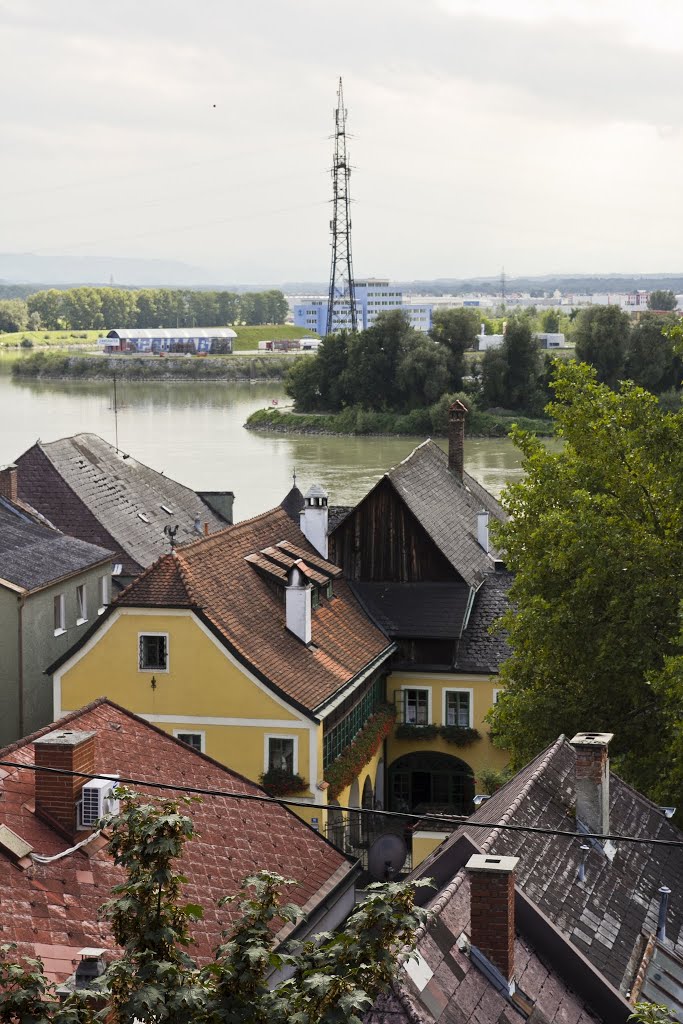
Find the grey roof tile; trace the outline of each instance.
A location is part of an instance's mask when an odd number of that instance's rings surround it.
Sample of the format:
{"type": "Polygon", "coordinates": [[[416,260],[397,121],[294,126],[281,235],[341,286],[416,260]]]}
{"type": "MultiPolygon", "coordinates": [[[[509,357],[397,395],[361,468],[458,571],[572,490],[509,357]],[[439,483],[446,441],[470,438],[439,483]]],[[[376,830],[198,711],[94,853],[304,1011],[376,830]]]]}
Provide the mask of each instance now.
{"type": "Polygon", "coordinates": [[[506,571],[490,573],[478,590],[468,624],[457,649],[455,667],[458,671],[497,674],[502,663],[511,653],[506,634],[502,629],[491,629],[508,608],[508,592],[513,580],[512,574],[506,571]]]}

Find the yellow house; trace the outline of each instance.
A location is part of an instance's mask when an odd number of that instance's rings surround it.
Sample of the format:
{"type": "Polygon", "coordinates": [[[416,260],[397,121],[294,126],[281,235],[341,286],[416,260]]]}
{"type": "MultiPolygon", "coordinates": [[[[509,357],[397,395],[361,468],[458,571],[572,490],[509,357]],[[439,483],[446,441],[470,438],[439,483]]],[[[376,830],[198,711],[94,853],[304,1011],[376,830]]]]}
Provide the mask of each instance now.
{"type": "MultiPolygon", "coordinates": [[[[172,551],[149,568],[121,594],[82,641],[52,666],[55,717],[76,710],[99,696],[106,696],[277,794],[294,794],[307,802],[301,816],[322,829],[328,801],[373,808],[377,791],[384,795],[383,742],[392,721],[392,709],[387,707],[385,680],[394,646],[362,609],[336,566],[320,556],[285,511],[277,509],[172,551]],[[359,765],[358,742],[363,752],[359,765]]],[[[310,498],[313,520],[323,509],[320,497],[310,498]]]]}

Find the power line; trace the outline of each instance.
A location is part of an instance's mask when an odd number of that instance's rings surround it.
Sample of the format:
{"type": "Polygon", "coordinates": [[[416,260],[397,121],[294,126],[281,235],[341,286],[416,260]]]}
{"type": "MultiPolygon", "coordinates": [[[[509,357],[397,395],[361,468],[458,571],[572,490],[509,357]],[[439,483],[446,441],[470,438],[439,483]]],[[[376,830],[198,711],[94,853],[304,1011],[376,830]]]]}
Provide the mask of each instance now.
{"type": "MultiPolygon", "coordinates": [[[[463,815],[416,814],[334,804],[320,807],[321,810],[346,811],[362,814],[422,822],[435,822],[476,828],[501,830],[562,837],[584,841],[590,838],[599,841],[626,842],[678,848],[683,848],[683,840],[671,840],[615,834],[603,834],[554,829],[541,826],[519,825],[495,822],[477,822],[463,815]]],[[[90,780],[101,780],[193,795],[218,797],[291,807],[318,808],[308,801],[263,795],[238,793],[223,790],[150,781],[127,777],[96,774],[2,760],[0,767],[40,772],[90,780]]]]}

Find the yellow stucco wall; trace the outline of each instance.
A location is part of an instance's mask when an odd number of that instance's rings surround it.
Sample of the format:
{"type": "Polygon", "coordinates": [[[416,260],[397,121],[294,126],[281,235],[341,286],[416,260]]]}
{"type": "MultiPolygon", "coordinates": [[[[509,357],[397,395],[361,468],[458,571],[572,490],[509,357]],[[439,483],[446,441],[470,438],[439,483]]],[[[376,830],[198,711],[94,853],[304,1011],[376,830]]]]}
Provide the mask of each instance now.
{"type": "MultiPolygon", "coordinates": [[[[499,688],[497,678],[449,673],[394,672],[387,679],[387,696],[390,703],[398,703],[396,692],[406,688],[429,689],[431,698],[429,721],[438,725],[444,725],[444,694],[446,690],[467,690],[471,693],[472,726],[480,732],[481,738],[467,746],[457,746],[440,737],[431,740],[397,739],[392,731],[387,742],[387,766],[403,755],[427,749],[456,757],[466,762],[473,770],[476,778],[477,771],[484,768],[499,770],[505,767],[509,759],[507,752],[494,746],[489,737],[489,726],[483,719],[494,702],[494,691],[499,688]]],[[[482,787],[475,784],[475,792],[482,792],[482,787]]]]}

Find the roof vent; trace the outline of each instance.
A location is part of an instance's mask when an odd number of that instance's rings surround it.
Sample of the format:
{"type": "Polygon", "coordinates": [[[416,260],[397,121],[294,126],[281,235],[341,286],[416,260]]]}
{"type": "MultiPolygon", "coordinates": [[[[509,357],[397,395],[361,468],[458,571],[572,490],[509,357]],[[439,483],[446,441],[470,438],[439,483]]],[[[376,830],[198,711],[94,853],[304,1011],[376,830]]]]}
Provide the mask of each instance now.
{"type": "Polygon", "coordinates": [[[15,863],[30,855],[34,848],[4,824],[3,823],[0,827],[0,851],[7,854],[15,863]]]}
{"type": "Polygon", "coordinates": [[[103,975],[106,969],[106,966],[102,958],[105,952],[104,949],[89,947],[80,950],[79,953],[81,960],[75,972],[75,989],[88,989],[92,987],[95,980],[103,975]]]}
{"type": "Polygon", "coordinates": [[[115,779],[92,779],[84,785],[79,806],[79,829],[86,829],[93,828],[102,817],[108,814],[117,814],[119,809],[119,801],[114,797],[113,792],[117,785],[115,779]]]}

